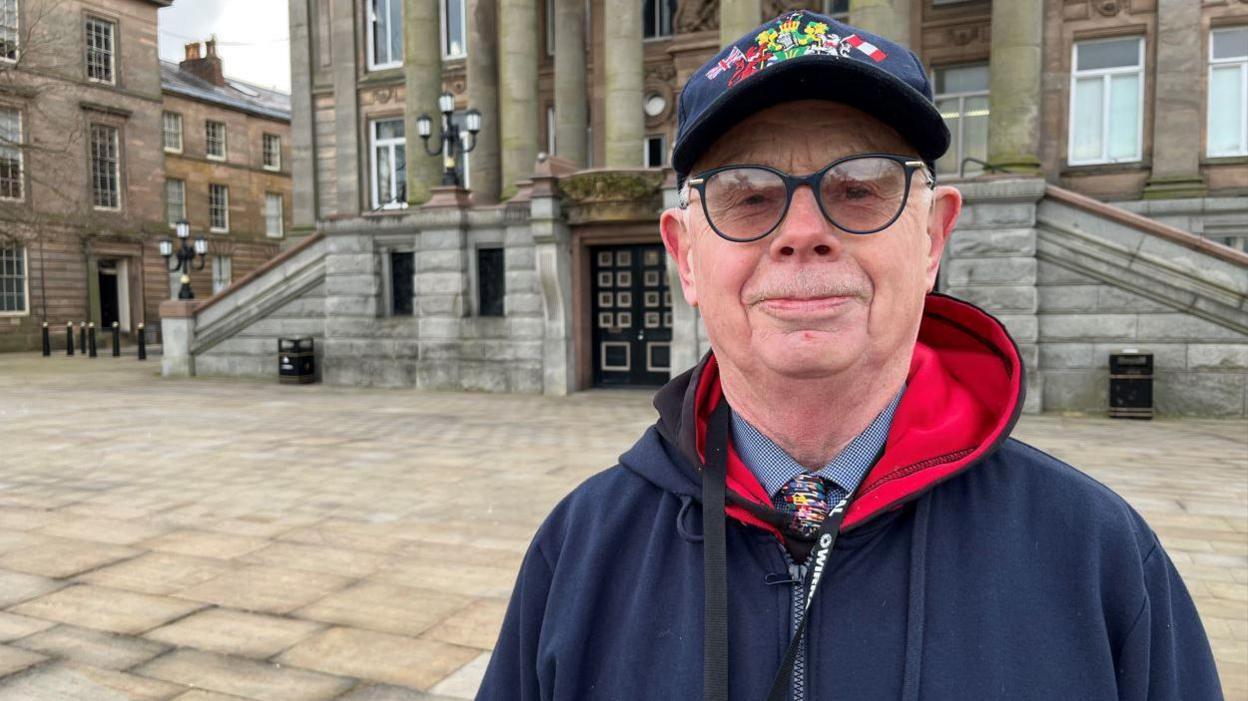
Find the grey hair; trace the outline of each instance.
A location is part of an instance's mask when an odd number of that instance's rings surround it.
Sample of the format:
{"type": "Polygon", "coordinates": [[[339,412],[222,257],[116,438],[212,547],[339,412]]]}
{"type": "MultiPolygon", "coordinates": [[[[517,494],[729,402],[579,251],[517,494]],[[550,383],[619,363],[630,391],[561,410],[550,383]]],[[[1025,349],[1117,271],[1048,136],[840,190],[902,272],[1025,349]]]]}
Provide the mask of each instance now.
{"type": "Polygon", "coordinates": [[[678,197],[678,201],[679,207],[683,209],[688,207],[690,203],[690,188],[687,178],[682,184],[679,190],[678,197]]]}

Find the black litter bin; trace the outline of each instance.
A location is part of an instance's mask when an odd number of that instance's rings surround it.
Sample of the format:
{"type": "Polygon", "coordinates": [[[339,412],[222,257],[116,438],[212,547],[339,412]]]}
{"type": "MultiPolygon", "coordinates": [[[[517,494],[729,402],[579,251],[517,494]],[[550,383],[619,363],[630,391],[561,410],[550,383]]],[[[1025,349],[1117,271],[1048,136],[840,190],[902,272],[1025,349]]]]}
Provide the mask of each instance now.
{"type": "Polygon", "coordinates": [[[1153,404],[1153,378],[1154,356],[1150,353],[1141,353],[1128,349],[1120,353],[1110,354],[1109,416],[1115,418],[1152,419],[1154,415],[1153,404]]]}
{"type": "Polygon", "coordinates": [[[281,384],[300,384],[311,383],[315,381],[315,370],[313,346],[313,339],[309,337],[303,338],[283,338],[278,340],[279,350],[279,379],[281,384]]]}

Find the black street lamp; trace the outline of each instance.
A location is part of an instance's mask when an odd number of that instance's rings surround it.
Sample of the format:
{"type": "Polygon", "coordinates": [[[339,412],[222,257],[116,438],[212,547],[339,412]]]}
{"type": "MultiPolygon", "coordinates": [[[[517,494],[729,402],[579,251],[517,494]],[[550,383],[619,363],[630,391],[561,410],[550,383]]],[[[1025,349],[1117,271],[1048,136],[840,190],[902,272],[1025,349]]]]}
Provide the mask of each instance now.
{"type": "MultiPolygon", "coordinates": [[[[190,229],[187,220],[183,219],[175,223],[176,235],[180,242],[180,246],[176,252],[177,263],[168,269],[170,273],[181,271],[179,299],[194,299],[190,283],[189,271],[194,270],[203,270],[207,251],[207,240],[202,236],[196,237],[192,247],[189,241],[190,229]],[[197,265],[192,268],[192,262],[198,257],[197,265]]],[[[160,254],[168,261],[175,255],[172,241],[165,237],[159,243],[160,254]]]]}
{"type": "Polygon", "coordinates": [[[453,123],[451,118],[454,108],[454,96],[449,92],[443,92],[438,99],[438,107],[442,117],[441,135],[440,140],[442,144],[440,150],[429,150],[429,140],[431,135],[432,121],[428,114],[422,114],[416,119],[417,131],[424,144],[424,149],[429,156],[442,156],[444,169],[442,181],[443,186],[459,186],[458,176],[455,170],[457,150],[462,148],[462,153],[469,153],[476,146],[476,134],[480,131],[482,123],[482,115],[476,108],[470,109],[465,113],[465,128],[471,138],[467,146],[462,145],[459,126],[453,123]]]}

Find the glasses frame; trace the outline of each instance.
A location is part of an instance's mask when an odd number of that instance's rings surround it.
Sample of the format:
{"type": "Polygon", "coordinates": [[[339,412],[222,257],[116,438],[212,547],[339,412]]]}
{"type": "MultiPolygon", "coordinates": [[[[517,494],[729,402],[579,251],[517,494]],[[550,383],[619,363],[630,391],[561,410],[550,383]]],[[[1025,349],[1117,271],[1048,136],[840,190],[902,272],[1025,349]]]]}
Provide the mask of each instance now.
{"type": "Polygon", "coordinates": [[[782,224],[791,205],[792,198],[797,188],[802,185],[809,186],[824,217],[835,227],[850,234],[859,235],[873,234],[888,228],[899,218],[907,205],[914,173],[921,169],[927,180],[927,188],[934,189],[936,185],[936,176],[925,162],[910,156],[887,153],[864,153],[843,157],[832,162],[815,172],[804,176],[795,176],[773,167],[759,164],[735,164],[718,167],[699,173],[688,180],[688,184],[698,192],[704,216],[717,235],[726,240],[739,243],[747,243],[762,239],[769,235],[782,224]],[[894,161],[904,166],[905,184],[902,201],[895,214],[882,226],[868,230],[854,230],[841,225],[829,213],[819,192],[818,183],[833,168],[845,162],[868,158],[881,158],[894,161]],[[710,177],[721,172],[743,168],[754,168],[771,172],[782,179],[786,187],[786,200],[784,208],[774,225],[764,233],[748,238],[741,238],[727,235],[717,227],[708,211],[705,187],[710,177]]]}

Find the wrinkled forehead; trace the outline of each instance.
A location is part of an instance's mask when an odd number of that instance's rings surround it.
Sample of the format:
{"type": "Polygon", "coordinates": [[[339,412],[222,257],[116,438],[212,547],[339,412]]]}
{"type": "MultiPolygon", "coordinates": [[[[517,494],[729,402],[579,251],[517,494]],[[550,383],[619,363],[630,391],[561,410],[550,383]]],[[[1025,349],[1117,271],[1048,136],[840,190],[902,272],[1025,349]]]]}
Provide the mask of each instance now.
{"type": "Polygon", "coordinates": [[[879,152],[916,155],[917,151],[893,129],[877,119],[849,105],[827,101],[804,100],[784,103],[758,111],[740,122],[721,136],[699,157],[691,171],[696,173],[719,166],[744,163],[768,165],[796,174],[814,171],[838,158],[858,153],[879,152]]]}

